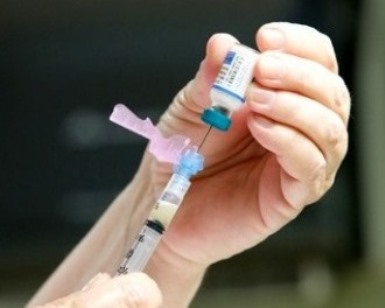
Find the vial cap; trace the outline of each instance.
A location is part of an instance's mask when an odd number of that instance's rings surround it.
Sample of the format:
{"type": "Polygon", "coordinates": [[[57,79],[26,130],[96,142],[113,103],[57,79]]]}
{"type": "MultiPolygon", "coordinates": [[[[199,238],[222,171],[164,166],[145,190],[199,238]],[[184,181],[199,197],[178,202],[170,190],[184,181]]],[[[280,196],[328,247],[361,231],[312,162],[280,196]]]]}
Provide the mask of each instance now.
{"type": "Polygon", "coordinates": [[[231,124],[231,119],[226,115],[217,110],[211,108],[209,109],[205,109],[201,117],[201,120],[207,124],[212,126],[219,130],[223,131],[227,131],[229,128],[231,124]]]}

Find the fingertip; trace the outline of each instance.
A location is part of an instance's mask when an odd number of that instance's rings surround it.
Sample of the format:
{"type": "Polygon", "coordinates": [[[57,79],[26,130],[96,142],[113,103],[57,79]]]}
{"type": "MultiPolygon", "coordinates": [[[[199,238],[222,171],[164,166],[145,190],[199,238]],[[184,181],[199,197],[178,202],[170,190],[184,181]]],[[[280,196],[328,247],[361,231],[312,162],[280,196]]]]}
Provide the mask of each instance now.
{"type": "Polygon", "coordinates": [[[83,287],[82,291],[86,291],[100,284],[105,282],[106,281],[111,279],[110,275],[106,273],[99,273],[93,278],[83,287]]]}
{"type": "Polygon", "coordinates": [[[262,52],[269,50],[281,50],[299,57],[309,59],[317,62],[323,65],[333,72],[338,73],[338,65],[335,53],[334,47],[329,37],[316,29],[307,25],[287,22],[273,22],[262,25],[256,34],[256,42],[258,49],[262,52]]]}
{"type": "Polygon", "coordinates": [[[200,94],[208,92],[218,73],[227,53],[231,48],[234,44],[239,43],[237,39],[231,35],[226,33],[218,33],[211,36],[208,40],[206,46],[206,54],[204,60],[202,61],[196,76],[196,81],[195,85],[198,85],[199,91],[197,92],[193,91],[192,96],[194,96],[194,100],[205,106],[210,105],[210,101],[206,98],[200,94]]]}
{"type": "Polygon", "coordinates": [[[264,25],[260,27],[256,34],[256,42],[257,46],[260,51],[273,50],[279,50],[284,49],[285,41],[285,37],[284,32],[279,28],[282,23],[275,22],[269,23],[264,25]]]}
{"type": "Polygon", "coordinates": [[[130,305],[134,304],[138,305],[134,307],[159,307],[162,302],[162,295],[159,288],[154,280],[147,275],[143,273],[138,272],[127,275],[123,275],[118,277],[116,282],[120,287],[122,289],[125,300],[128,306],[126,307],[131,307],[130,305]]]}
{"type": "Polygon", "coordinates": [[[239,42],[235,37],[229,34],[225,33],[218,33],[211,36],[208,41],[206,47],[206,58],[212,65],[219,66],[221,65],[226,54],[231,47],[235,44],[239,42]]]}
{"type": "Polygon", "coordinates": [[[154,280],[142,273],[133,273],[131,274],[123,275],[108,279],[96,285],[92,285],[92,287],[87,290],[77,293],[66,299],[65,303],[73,303],[77,305],[76,307],[90,307],[94,308],[111,307],[124,307],[129,308],[133,307],[140,308],[152,308],[159,307],[162,303],[162,298],[160,290],[154,280]]]}

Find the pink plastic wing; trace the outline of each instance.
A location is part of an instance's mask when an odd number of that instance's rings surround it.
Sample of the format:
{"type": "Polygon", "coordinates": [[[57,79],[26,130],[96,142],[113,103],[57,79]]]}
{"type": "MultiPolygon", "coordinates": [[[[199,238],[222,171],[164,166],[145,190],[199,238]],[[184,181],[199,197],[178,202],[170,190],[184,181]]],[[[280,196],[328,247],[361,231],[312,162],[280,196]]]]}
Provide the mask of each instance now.
{"type": "Polygon", "coordinates": [[[181,135],[174,135],[168,138],[163,137],[161,133],[156,126],[155,127],[149,118],[143,120],[137,117],[132,111],[122,104],[117,104],[114,109],[110,117],[111,121],[137,134],[149,139],[149,151],[159,161],[172,163],[174,164],[178,163],[182,152],[190,143],[190,139],[181,135]]]}

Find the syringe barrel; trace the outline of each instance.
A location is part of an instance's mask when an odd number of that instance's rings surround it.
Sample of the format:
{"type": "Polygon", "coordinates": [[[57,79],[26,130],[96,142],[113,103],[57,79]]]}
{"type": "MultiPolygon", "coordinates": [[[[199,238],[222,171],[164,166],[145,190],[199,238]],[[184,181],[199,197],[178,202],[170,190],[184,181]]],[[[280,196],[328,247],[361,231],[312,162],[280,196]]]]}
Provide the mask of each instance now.
{"type": "Polygon", "coordinates": [[[167,229],[190,186],[190,177],[194,175],[203,168],[203,157],[194,149],[186,151],[182,157],[180,163],[176,166],[175,171],[152,210],[144,226],[134,242],[118,270],[118,274],[124,274],[138,271],[142,271],[155,250],[162,236],[163,231],[167,229]]]}
{"type": "Polygon", "coordinates": [[[188,189],[190,185],[190,181],[183,176],[177,174],[173,174],[166,187],[158,200],[155,205],[149,216],[149,220],[153,221],[162,226],[166,230],[171,222],[188,189]]]}
{"type": "Polygon", "coordinates": [[[159,199],[159,200],[169,202],[176,205],[177,206],[179,206],[183,199],[190,185],[190,181],[185,177],[181,175],[174,173],[162,193],[159,199]]]}
{"type": "Polygon", "coordinates": [[[148,219],[136,239],[118,270],[118,274],[126,274],[132,272],[142,271],[155,250],[162,236],[163,231],[167,229],[186,193],[190,185],[190,181],[186,178],[178,174],[173,174],[162,194],[158,200],[148,219]]]}
{"type": "Polygon", "coordinates": [[[156,248],[161,238],[163,231],[161,227],[154,222],[147,220],[141,231],[135,240],[135,241],[118,270],[118,274],[125,274],[133,272],[138,272],[143,270],[156,248]]]}

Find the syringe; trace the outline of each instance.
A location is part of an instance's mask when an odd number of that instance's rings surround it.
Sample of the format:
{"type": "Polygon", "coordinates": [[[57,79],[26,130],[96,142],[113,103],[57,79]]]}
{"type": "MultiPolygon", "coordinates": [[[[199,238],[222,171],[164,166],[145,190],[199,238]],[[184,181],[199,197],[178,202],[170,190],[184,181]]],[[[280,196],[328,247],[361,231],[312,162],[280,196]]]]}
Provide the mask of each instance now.
{"type": "Polygon", "coordinates": [[[155,205],[144,225],[125,257],[118,270],[118,274],[126,274],[132,272],[142,271],[154,252],[164,232],[168,227],[191,184],[190,178],[203,169],[203,156],[199,154],[196,147],[186,149],[182,155],[179,163],[175,165],[174,172],[169,181],[155,205]]]}

